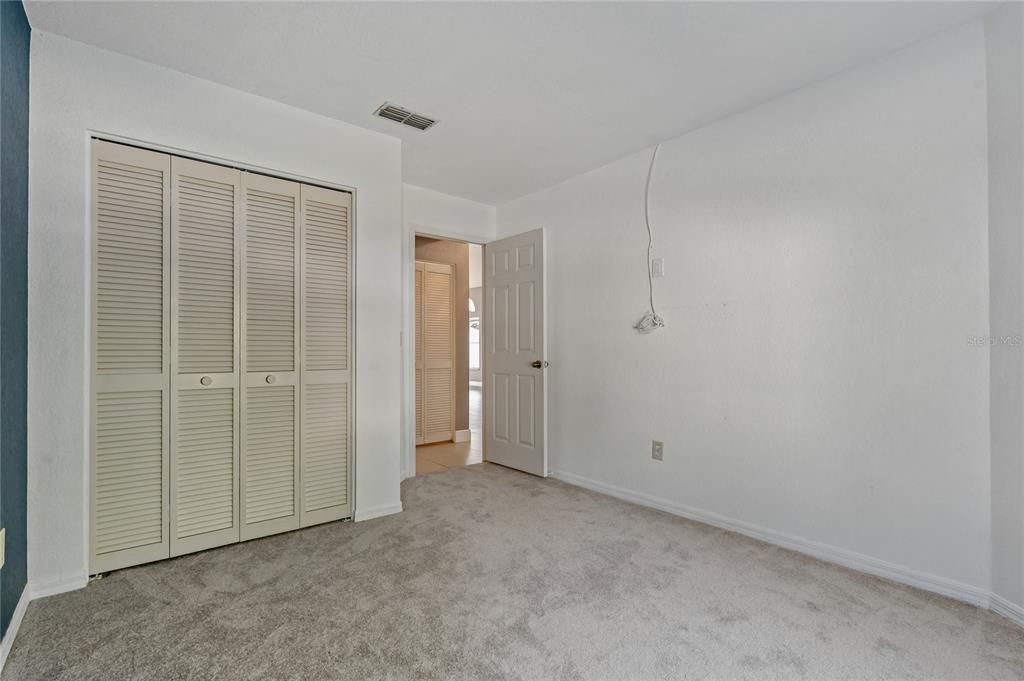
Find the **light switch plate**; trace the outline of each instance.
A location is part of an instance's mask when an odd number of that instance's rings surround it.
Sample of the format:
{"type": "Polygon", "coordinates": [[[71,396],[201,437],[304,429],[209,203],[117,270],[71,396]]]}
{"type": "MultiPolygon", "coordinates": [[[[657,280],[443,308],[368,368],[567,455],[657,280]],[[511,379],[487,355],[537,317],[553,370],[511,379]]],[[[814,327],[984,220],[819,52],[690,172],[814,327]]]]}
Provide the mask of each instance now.
{"type": "Polygon", "coordinates": [[[654,440],[652,443],[652,451],[651,455],[653,460],[662,461],[663,457],[664,446],[663,442],[654,440]]]}

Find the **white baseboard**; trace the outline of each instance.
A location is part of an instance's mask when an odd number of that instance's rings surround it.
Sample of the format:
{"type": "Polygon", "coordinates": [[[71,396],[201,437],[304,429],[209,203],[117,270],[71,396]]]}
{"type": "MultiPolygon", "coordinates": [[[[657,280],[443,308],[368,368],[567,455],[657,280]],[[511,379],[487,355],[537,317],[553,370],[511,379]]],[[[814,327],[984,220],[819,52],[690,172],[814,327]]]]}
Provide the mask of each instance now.
{"type": "Polygon", "coordinates": [[[32,599],[28,585],[26,585],[22,592],[11,620],[0,645],[0,674],[2,672],[21,624],[23,618],[29,603],[32,599]]]}
{"type": "Polygon", "coordinates": [[[364,509],[357,506],[354,518],[354,522],[359,522],[369,520],[394,514],[401,513],[403,509],[401,502],[381,505],[364,509]]]}
{"type": "Polygon", "coordinates": [[[7,630],[0,645],[0,674],[2,672],[28,606],[30,602],[37,599],[83,588],[88,584],[88,575],[82,575],[71,578],[41,582],[31,582],[25,585],[7,630]]]}
{"type": "Polygon", "coordinates": [[[1024,627],[1024,608],[1010,601],[1003,597],[993,593],[991,599],[989,607],[992,611],[1005,617],[1024,627]]]}
{"type": "Polygon", "coordinates": [[[731,531],[842,566],[943,595],[1005,614],[990,605],[993,599],[989,591],[958,581],[896,564],[834,546],[790,535],[746,522],[733,519],[712,512],[694,508],[563,471],[550,471],[551,476],[567,483],[640,505],[731,531]]]}
{"type": "Polygon", "coordinates": [[[30,582],[27,589],[30,593],[31,600],[42,598],[83,588],[87,585],[89,580],[87,574],[83,574],[75,577],[41,582],[30,582]]]}
{"type": "Polygon", "coordinates": [[[458,443],[461,442],[467,442],[471,440],[471,432],[468,428],[464,430],[456,430],[454,436],[454,442],[458,443]]]}

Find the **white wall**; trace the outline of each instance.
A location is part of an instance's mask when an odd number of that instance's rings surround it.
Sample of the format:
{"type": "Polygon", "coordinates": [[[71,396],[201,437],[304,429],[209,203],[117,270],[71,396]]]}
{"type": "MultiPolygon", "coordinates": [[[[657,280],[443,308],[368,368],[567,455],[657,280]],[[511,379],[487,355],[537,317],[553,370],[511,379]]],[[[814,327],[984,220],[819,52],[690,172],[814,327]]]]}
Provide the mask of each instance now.
{"type": "Polygon", "coordinates": [[[356,518],[400,510],[399,488],[402,274],[402,199],[400,142],[396,139],[52,35],[33,32],[31,61],[29,332],[29,577],[36,593],[78,585],[86,576],[88,398],[90,349],[88,345],[90,230],[86,207],[89,131],[96,131],[356,188],[356,518]]]}
{"type": "Polygon", "coordinates": [[[414,233],[476,243],[484,243],[494,239],[496,231],[496,210],[494,206],[450,195],[409,184],[404,184],[403,191],[404,223],[414,233]]]}
{"type": "Polygon", "coordinates": [[[406,184],[403,189],[403,221],[404,225],[403,258],[403,339],[409,339],[403,347],[403,383],[402,390],[403,414],[401,466],[403,479],[415,475],[415,388],[414,377],[415,355],[413,342],[415,322],[413,306],[414,299],[415,235],[420,234],[482,244],[494,240],[496,232],[496,210],[493,206],[412,185],[406,184]]]}
{"type": "Polygon", "coordinates": [[[1019,613],[1024,614],[1024,530],[1024,367],[1023,349],[1016,341],[1024,331],[1024,164],[1024,7],[1014,2],[989,15],[986,22],[989,159],[989,227],[991,346],[990,359],[992,519],[992,592],[1016,606],[1019,613]]]}
{"type": "Polygon", "coordinates": [[[647,304],[642,194],[650,149],[498,208],[499,237],[542,226],[546,231],[550,466],[567,478],[722,522],[778,541],[975,600],[988,593],[990,539],[988,350],[968,343],[988,331],[985,51],[981,24],[975,23],[675,139],[663,145],[651,191],[656,253],[666,259],[667,277],[655,280],[658,308],[668,328],[646,337],[632,330],[647,304]],[[651,439],[665,441],[665,462],[650,460],[651,439]]]}
{"type": "MultiPolygon", "coordinates": [[[[474,302],[478,315],[482,315],[483,303],[483,246],[471,243],[469,250],[470,268],[470,297],[474,302]]],[[[469,374],[471,382],[482,382],[482,368],[471,368],[469,374]]],[[[480,321],[482,324],[482,316],[479,316],[480,321]]]]}
{"type": "Polygon", "coordinates": [[[470,244],[469,248],[470,266],[470,270],[469,285],[471,289],[482,287],[483,281],[483,269],[482,265],[483,261],[483,247],[478,244],[470,244]]]}

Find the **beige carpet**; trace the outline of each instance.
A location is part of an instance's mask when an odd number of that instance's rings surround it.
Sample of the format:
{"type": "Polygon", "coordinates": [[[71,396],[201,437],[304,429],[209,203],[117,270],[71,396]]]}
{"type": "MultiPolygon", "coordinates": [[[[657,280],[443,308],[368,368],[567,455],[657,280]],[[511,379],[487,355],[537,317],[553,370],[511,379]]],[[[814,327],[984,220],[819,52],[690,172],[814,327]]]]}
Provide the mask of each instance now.
{"type": "Polygon", "coordinates": [[[418,478],[402,485],[406,513],[361,524],[337,523],[115,573],[83,590],[31,603],[4,673],[5,681],[56,679],[137,680],[362,679],[601,679],[1024,679],[1024,632],[998,616],[964,604],[846,570],[729,533],[546,480],[484,464],[418,478]]]}

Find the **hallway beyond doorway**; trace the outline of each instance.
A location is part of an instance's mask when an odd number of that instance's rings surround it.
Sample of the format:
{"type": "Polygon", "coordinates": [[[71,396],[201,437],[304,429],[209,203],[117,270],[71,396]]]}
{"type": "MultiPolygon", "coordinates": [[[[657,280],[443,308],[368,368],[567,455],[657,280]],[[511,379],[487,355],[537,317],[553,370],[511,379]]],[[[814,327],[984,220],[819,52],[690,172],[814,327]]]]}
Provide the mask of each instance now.
{"type": "Polygon", "coordinates": [[[471,385],[469,389],[469,422],[471,437],[469,442],[448,442],[416,446],[416,474],[420,475],[438,472],[482,462],[482,393],[480,385],[471,385]]]}

